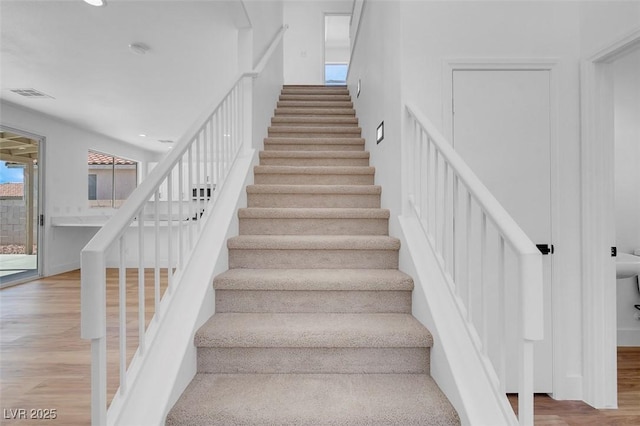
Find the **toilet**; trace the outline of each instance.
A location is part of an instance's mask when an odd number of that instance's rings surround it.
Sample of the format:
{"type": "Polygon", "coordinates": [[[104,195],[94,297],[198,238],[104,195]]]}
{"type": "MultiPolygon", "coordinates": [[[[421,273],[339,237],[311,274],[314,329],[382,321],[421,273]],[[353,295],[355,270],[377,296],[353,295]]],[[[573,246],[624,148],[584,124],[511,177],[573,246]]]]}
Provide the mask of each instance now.
{"type": "Polygon", "coordinates": [[[616,279],[624,279],[633,277],[640,274],[640,249],[636,249],[633,254],[628,253],[624,253],[618,252],[616,259],[616,279]]]}

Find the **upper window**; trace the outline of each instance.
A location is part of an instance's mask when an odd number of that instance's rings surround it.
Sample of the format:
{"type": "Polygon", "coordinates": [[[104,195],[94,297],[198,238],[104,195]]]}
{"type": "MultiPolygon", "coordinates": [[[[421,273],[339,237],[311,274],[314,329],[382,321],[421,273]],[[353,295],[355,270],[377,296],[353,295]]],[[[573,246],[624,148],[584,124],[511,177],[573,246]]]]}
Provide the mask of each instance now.
{"type": "Polygon", "coordinates": [[[90,207],[112,207],[116,208],[120,207],[137,186],[137,162],[117,157],[112,155],[89,151],[88,156],[88,198],[90,207]]]}
{"type": "Polygon", "coordinates": [[[342,85],[346,84],[346,81],[348,69],[348,64],[331,64],[327,63],[325,66],[325,85],[342,85]]]}

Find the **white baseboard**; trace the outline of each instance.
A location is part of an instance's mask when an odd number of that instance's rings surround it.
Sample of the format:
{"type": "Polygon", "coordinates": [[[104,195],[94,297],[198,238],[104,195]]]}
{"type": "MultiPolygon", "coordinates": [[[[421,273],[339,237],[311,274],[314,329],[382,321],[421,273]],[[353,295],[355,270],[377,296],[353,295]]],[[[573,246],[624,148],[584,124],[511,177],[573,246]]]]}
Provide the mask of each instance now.
{"type": "Polygon", "coordinates": [[[80,261],[59,265],[53,265],[45,269],[43,276],[50,276],[68,272],[75,270],[80,269],[80,261]]]}

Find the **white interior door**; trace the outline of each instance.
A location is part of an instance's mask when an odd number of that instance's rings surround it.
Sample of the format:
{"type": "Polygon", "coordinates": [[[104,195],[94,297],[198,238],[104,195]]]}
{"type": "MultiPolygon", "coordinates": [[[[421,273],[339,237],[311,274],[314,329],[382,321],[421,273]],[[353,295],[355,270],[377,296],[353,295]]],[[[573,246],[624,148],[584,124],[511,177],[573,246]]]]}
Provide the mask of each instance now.
{"type": "MultiPolygon", "coordinates": [[[[550,131],[550,70],[453,70],[453,143],[456,150],[532,240],[535,244],[551,244],[550,131]]],[[[544,256],[545,339],[535,344],[535,392],[552,393],[551,256],[544,256]]],[[[507,367],[507,391],[512,392],[517,390],[517,374],[514,366],[507,367]]],[[[518,304],[517,293],[506,294],[507,308],[515,315],[518,304]]],[[[517,355],[516,342],[509,342],[507,359],[513,360],[517,355]]]]}

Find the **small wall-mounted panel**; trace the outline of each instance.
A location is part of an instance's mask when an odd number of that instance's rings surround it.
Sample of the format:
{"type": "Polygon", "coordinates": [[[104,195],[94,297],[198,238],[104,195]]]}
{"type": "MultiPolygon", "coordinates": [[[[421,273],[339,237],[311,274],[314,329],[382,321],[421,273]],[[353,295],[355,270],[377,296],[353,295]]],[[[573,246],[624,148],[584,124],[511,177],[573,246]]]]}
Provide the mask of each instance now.
{"type": "Polygon", "coordinates": [[[376,139],[378,145],[384,138],[384,122],[383,120],[377,128],[376,133],[376,139]]]}

